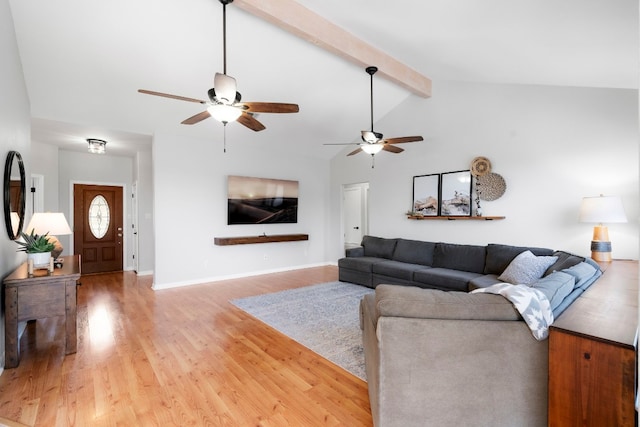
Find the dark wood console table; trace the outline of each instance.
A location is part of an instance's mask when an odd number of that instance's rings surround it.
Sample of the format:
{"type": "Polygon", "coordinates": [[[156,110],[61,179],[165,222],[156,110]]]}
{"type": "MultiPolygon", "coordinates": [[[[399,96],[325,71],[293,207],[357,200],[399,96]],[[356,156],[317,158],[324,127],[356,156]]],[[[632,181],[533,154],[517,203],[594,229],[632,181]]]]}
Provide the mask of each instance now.
{"type": "Polygon", "coordinates": [[[550,328],[549,343],[549,426],[636,426],[637,415],[635,410],[636,388],[638,310],[638,261],[615,261],[602,265],[605,274],[563,312],[550,328]]]}
{"type": "Polygon", "coordinates": [[[77,348],[77,329],[76,286],[81,274],[79,255],[63,257],[64,263],[62,268],[56,268],[51,274],[46,270],[35,270],[33,276],[28,275],[26,262],[20,266],[4,279],[5,305],[5,368],[13,368],[19,366],[20,350],[18,332],[18,326],[19,322],[43,318],[61,316],[65,316],[65,354],[75,353],[77,348]]]}

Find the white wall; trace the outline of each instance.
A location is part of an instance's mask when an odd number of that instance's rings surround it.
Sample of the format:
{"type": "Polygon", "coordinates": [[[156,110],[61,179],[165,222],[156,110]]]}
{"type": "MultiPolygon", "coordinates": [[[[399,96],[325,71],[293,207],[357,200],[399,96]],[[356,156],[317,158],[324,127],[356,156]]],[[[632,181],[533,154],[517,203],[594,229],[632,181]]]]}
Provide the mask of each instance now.
{"type": "MultiPolygon", "coordinates": [[[[25,166],[26,177],[30,175],[30,105],[25,83],[8,0],[0,0],[0,57],[2,57],[2,67],[0,67],[0,117],[0,158],[3,165],[9,151],[14,150],[20,152],[25,166]]],[[[4,278],[25,259],[24,254],[16,252],[18,247],[16,243],[8,238],[4,221],[4,215],[2,215],[0,230],[0,275],[4,278]]],[[[5,353],[4,304],[0,306],[0,367],[4,367],[5,353]]]]}
{"type": "MultiPolygon", "coordinates": [[[[104,156],[86,153],[59,150],[59,210],[63,212],[73,228],[72,201],[72,183],[111,185],[120,185],[124,187],[123,193],[124,199],[123,209],[125,233],[123,261],[123,269],[128,270],[133,268],[132,257],[132,246],[133,238],[131,230],[131,191],[133,179],[133,159],[128,157],[104,156]]],[[[58,236],[64,248],[63,256],[71,253],[72,244],[70,236],[58,236]]]]}
{"type": "Polygon", "coordinates": [[[593,224],[578,223],[577,218],[582,197],[601,194],[622,196],[629,224],[608,224],[614,257],[638,259],[638,223],[639,213],[638,180],[638,93],[634,90],[618,90],[440,82],[435,83],[432,99],[410,97],[373,127],[388,137],[421,134],[426,138],[424,142],[401,145],[406,151],[400,154],[382,153],[376,156],[376,169],[371,169],[370,157],[363,153],[354,157],[336,156],[331,162],[331,218],[330,259],[338,259],[343,253],[340,226],[340,188],[345,183],[370,182],[370,234],[388,237],[400,237],[446,242],[484,244],[491,242],[549,247],[589,256],[593,224]],[[412,207],[412,176],[468,169],[475,156],[487,156],[493,164],[493,171],[505,177],[507,189],[503,197],[495,201],[482,203],[484,215],[505,215],[506,220],[489,222],[464,221],[414,221],[406,219],[404,213],[412,207]]]}
{"type": "MultiPolygon", "coordinates": [[[[58,177],[59,173],[58,160],[59,150],[57,146],[49,144],[44,141],[40,142],[36,141],[32,141],[31,148],[32,168],[31,173],[44,176],[44,186],[43,190],[44,212],[59,212],[59,184],[58,177]]],[[[28,176],[27,181],[27,187],[30,187],[30,181],[28,176]]],[[[32,202],[30,198],[27,202],[31,208],[32,202]]]]}
{"type": "Polygon", "coordinates": [[[328,162],[309,158],[290,158],[286,153],[264,152],[247,147],[237,140],[223,154],[221,141],[196,139],[159,132],[153,140],[153,175],[156,254],[155,261],[154,288],[170,287],[321,264],[326,260],[325,244],[328,210],[327,188],[328,184],[328,162]],[[227,175],[238,175],[299,181],[299,201],[298,224],[238,225],[227,226],[227,175]],[[263,234],[309,233],[309,241],[269,243],[232,246],[214,246],[214,237],[255,236],[263,234]]]}
{"type": "Polygon", "coordinates": [[[137,152],[134,164],[134,176],[137,183],[138,214],[137,225],[139,244],[137,255],[138,259],[138,274],[152,274],[154,269],[155,243],[153,225],[153,169],[151,152],[137,152]]]}

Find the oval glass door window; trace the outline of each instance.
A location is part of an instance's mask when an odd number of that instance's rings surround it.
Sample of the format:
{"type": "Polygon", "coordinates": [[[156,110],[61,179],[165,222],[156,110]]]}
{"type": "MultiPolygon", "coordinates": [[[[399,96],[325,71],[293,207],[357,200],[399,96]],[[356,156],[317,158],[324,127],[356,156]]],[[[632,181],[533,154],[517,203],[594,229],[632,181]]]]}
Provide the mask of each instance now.
{"type": "Polygon", "coordinates": [[[88,220],[91,233],[98,239],[104,238],[108,230],[110,222],[110,210],[106,199],[102,195],[98,195],[93,198],[90,204],[88,212],[88,220]]]}

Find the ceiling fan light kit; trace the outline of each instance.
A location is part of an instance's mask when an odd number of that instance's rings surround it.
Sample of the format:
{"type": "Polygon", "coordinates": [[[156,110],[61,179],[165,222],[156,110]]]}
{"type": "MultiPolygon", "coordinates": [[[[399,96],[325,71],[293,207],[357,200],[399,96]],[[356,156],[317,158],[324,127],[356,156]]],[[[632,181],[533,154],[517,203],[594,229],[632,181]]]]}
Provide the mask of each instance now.
{"type": "Polygon", "coordinates": [[[222,123],[225,124],[236,121],[242,114],[242,111],[237,108],[233,107],[229,105],[222,104],[210,105],[212,106],[207,107],[207,111],[213,118],[222,123]]]}
{"type": "Polygon", "coordinates": [[[366,143],[368,144],[363,144],[361,147],[362,151],[363,151],[368,154],[374,155],[378,153],[383,150],[383,145],[378,143],[366,143]]]}

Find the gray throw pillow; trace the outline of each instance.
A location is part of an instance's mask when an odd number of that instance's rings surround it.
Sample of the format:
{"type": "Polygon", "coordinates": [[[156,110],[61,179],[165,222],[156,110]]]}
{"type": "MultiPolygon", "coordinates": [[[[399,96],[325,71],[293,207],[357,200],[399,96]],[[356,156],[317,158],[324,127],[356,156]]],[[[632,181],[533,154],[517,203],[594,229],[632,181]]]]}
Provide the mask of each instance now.
{"type": "Polygon", "coordinates": [[[563,300],[572,292],[574,288],[575,278],[569,274],[561,272],[555,272],[531,284],[530,287],[538,290],[545,294],[550,302],[551,308],[553,310],[558,307],[563,300]]]}
{"type": "Polygon", "coordinates": [[[504,271],[497,279],[507,283],[516,284],[523,284],[528,285],[541,278],[548,267],[557,261],[557,256],[535,256],[531,251],[527,250],[514,258],[504,271]]]}

